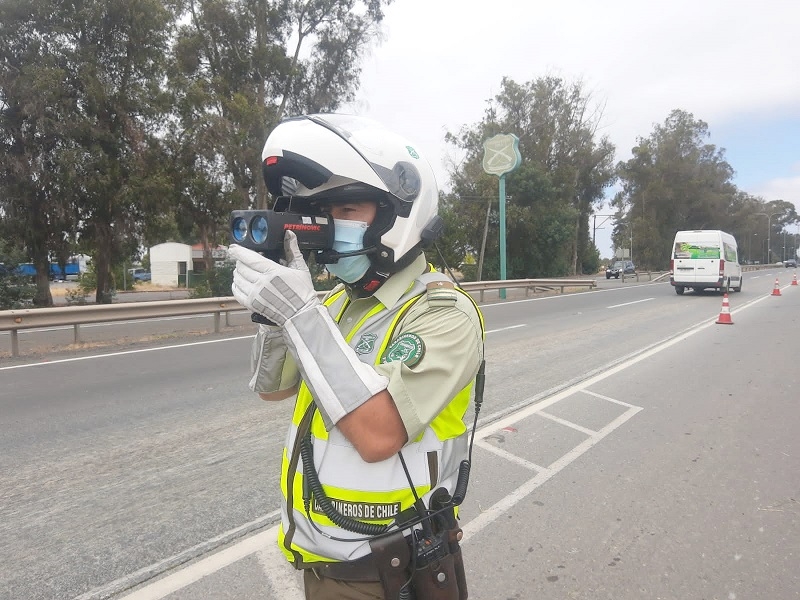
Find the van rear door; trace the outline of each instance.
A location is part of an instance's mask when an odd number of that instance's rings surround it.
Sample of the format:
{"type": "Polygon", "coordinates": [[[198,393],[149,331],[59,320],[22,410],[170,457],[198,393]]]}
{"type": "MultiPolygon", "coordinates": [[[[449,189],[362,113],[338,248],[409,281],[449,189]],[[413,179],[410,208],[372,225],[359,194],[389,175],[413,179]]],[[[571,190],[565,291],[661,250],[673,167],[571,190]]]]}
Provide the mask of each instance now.
{"type": "Polygon", "coordinates": [[[674,265],[674,281],[690,286],[695,283],[706,284],[714,284],[719,280],[720,269],[721,247],[719,239],[700,238],[692,235],[690,239],[676,241],[673,255],[674,265]]]}

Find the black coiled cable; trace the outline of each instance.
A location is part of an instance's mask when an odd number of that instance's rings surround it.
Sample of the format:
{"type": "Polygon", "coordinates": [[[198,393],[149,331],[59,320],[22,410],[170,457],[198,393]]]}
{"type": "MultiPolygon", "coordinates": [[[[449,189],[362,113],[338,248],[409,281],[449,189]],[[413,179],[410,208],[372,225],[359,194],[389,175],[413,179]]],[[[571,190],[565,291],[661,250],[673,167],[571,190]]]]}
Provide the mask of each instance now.
{"type": "Polygon", "coordinates": [[[380,525],[362,522],[344,515],[337,511],[325,493],[314,466],[313,455],[313,449],[310,430],[304,437],[301,443],[301,458],[303,463],[304,501],[306,512],[309,513],[311,497],[313,496],[325,515],[336,525],[342,529],[367,536],[376,536],[384,533],[389,529],[390,525],[380,525]]]}

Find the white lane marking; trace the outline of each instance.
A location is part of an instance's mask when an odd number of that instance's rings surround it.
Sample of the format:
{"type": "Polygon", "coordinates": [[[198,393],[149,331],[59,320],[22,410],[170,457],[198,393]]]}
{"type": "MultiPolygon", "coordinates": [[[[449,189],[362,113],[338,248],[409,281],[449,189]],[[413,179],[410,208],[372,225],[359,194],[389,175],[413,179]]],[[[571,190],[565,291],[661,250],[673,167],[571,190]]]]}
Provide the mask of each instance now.
{"type": "Polygon", "coordinates": [[[247,339],[252,339],[255,335],[248,335],[214,340],[209,340],[164,346],[131,350],[98,355],[94,355],[61,359],[3,367],[0,367],[0,371],[7,370],[39,366],[43,366],[87,360],[123,356],[133,354],[175,349],[195,346],[247,339]]]}
{"type": "Polygon", "coordinates": [[[619,304],[608,306],[605,308],[611,309],[626,306],[632,305],[653,300],[656,299],[651,297],[652,298],[648,298],[630,302],[619,304]]]}
{"type": "Polygon", "coordinates": [[[581,390],[581,392],[598,398],[603,400],[630,408],[634,408],[634,405],[615,399],[609,397],[589,390],[581,390]]]}
{"type": "Polygon", "coordinates": [[[498,302],[494,302],[487,304],[480,304],[481,311],[495,307],[506,306],[511,304],[554,300],[578,297],[584,294],[589,293],[595,294],[600,293],[615,292],[627,290],[636,287],[641,287],[655,285],[661,285],[667,282],[644,282],[629,286],[616,288],[602,289],[597,289],[553,296],[549,296],[516,300],[511,300],[498,302]]]}
{"type": "Polygon", "coordinates": [[[499,448],[485,441],[485,439],[475,439],[475,446],[479,447],[506,460],[506,461],[514,463],[530,470],[538,472],[547,471],[547,468],[536,464],[521,457],[514,455],[507,451],[499,448]]]}
{"type": "Polygon", "coordinates": [[[277,525],[216,553],[168,576],[149,584],[142,588],[124,596],[128,600],[158,600],[170,594],[196,582],[208,575],[263,549],[275,543],[277,534],[277,525]]]}
{"type": "Polygon", "coordinates": [[[554,415],[552,415],[542,410],[537,413],[540,416],[547,419],[580,432],[590,436],[596,434],[597,432],[593,430],[583,427],[577,424],[563,419],[554,415]]]}
{"type": "Polygon", "coordinates": [[[485,333],[487,334],[499,332],[503,331],[508,330],[524,327],[527,325],[525,324],[516,324],[518,325],[514,325],[486,331],[485,333]]]}
{"type": "MultiPolygon", "coordinates": [[[[2,367],[0,367],[0,371],[25,368],[39,366],[45,366],[86,360],[107,358],[111,357],[181,348],[232,341],[236,341],[244,339],[252,339],[255,335],[247,335],[221,339],[209,340],[164,346],[123,351],[103,354],[44,361],[32,363],[2,367]]],[[[527,326],[525,324],[520,324],[486,331],[487,334],[494,333],[527,326]]]]}
{"type": "Polygon", "coordinates": [[[208,553],[210,549],[242,536],[263,526],[280,515],[280,508],[265,515],[189,548],[180,553],[138,570],[128,575],[78,596],[73,600],[97,600],[101,598],[106,598],[129,589],[174,567],[180,566],[198,556],[208,553]]]}
{"type": "Polygon", "coordinates": [[[275,598],[282,600],[304,600],[305,596],[302,584],[302,575],[289,564],[277,544],[277,527],[275,527],[276,539],[257,553],[257,557],[275,598]]]}
{"type": "Polygon", "coordinates": [[[628,410],[602,429],[595,435],[588,438],[557,460],[545,470],[523,484],[486,510],[482,512],[462,527],[464,536],[461,543],[465,543],[473,536],[480,532],[500,516],[506,512],[563,469],[640,411],[640,406],[628,410]]]}

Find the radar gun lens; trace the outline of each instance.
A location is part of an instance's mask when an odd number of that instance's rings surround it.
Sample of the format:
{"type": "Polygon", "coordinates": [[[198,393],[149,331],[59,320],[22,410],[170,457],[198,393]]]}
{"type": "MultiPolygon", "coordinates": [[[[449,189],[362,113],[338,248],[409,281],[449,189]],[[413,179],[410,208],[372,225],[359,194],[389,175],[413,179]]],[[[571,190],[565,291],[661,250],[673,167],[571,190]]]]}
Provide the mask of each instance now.
{"type": "Polygon", "coordinates": [[[233,221],[232,226],[232,235],[235,241],[241,243],[246,239],[247,231],[247,226],[246,222],[243,218],[239,217],[233,221]]]}
{"type": "Polygon", "coordinates": [[[266,242],[268,231],[268,227],[267,220],[263,216],[259,216],[254,218],[251,224],[251,234],[254,242],[258,244],[262,244],[266,242]]]}

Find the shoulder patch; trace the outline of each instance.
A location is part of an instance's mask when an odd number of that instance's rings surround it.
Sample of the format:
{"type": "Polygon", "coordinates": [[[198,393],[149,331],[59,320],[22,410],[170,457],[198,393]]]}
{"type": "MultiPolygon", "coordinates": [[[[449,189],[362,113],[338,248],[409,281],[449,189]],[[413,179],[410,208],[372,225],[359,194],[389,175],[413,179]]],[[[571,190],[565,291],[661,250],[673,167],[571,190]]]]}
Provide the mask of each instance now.
{"type": "Polygon", "coordinates": [[[426,284],[428,301],[430,306],[438,307],[445,306],[451,306],[456,305],[458,294],[452,282],[448,281],[436,281],[426,284]]]}
{"type": "Polygon", "coordinates": [[[417,365],[422,359],[425,353],[425,345],[423,341],[417,334],[411,333],[403,333],[390,344],[381,362],[386,363],[401,361],[410,367],[417,365]]]}

